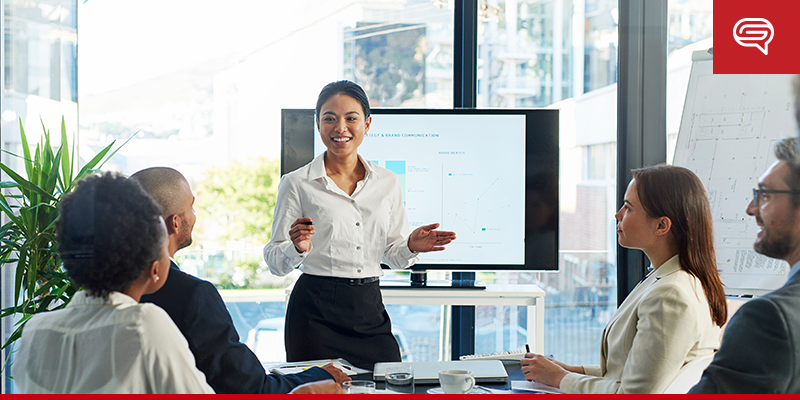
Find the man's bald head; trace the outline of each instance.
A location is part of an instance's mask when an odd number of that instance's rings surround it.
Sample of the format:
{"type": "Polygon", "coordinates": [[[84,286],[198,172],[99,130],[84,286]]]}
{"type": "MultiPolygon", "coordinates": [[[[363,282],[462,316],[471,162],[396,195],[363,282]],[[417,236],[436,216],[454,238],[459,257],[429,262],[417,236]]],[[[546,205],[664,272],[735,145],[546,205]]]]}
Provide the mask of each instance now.
{"type": "Polygon", "coordinates": [[[180,172],[172,168],[166,167],[151,167],[132,174],[130,178],[137,180],[142,187],[158,204],[162,206],[163,212],[162,217],[166,218],[172,215],[180,215],[182,211],[180,206],[183,202],[185,195],[184,185],[188,186],[188,182],[180,172]]]}
{"type": "Polygon", "coordinates": [[[163,209],[163,217],[166,224],[170,242],[168,250],[171,257],[179,250],[192,244],[192,232],[196,219],[193,208],[194,198],[188,182],[181,173],[174,169],[166,167],[152,167],[133,174],[130,178],[138,181],[140,185],[163,209]]]}

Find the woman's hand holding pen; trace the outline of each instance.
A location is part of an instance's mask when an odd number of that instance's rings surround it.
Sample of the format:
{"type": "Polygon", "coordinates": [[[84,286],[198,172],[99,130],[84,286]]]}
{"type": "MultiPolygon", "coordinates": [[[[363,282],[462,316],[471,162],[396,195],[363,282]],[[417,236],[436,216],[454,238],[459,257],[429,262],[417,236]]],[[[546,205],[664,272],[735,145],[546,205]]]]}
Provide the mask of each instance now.
{"type": "Polygon", "coordinates": [[[560,382],[569,372],[584,373],[583,367],[579,366],[578,367],[570,366],[545,356],[533,353],[527,353],[521,361],[521,369],[527,381],[533,381],[555,387],[560,387],[560,382]]]}
{"type": "Polygon", "coordinates": [[[440,251],[445,249],[444,246],[455,240],[455,233],[447,231],[435,231],[434,229],[438,227],[438,223],[428,225],[419,227],[412,232],[408,239],[408,246],[411,251],[418,252],[423,252],[440,251]]]}
{"type": "Polygon", "coordinates": [[[311,248],[311,243],[310,238],[315,232],[311,218],[305,217],[299,218],[291,225],[289,232],[290,238],[298,253],[307,253],[311,248]]]}

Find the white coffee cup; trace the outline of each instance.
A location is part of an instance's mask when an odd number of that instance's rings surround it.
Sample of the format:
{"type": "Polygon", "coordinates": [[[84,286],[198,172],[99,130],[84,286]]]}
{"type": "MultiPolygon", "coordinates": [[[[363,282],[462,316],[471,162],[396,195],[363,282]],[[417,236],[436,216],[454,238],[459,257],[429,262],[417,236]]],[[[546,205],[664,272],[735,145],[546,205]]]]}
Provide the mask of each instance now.
{"type": "Polygon", "coordinates": [[[471,371],[463,370],[444,370],[438,372],[439,379],[441,387],[444,393],[451,394],[464,394],[472,390],[475,384],[475,380],[471,371]]]}

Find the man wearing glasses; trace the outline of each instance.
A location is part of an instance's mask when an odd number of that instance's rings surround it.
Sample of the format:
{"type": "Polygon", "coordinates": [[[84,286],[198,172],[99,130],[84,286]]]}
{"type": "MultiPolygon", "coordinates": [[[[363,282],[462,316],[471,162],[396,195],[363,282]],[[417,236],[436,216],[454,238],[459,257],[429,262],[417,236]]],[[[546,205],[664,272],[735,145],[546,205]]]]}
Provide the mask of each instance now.
{"type": "MultiPolygon", "coordinates": [[[[786,138],[777,143],[775,153],[777,159],[759,179],[758,188],[753,190],[753,198],[746,208],[747,214],[753,216],[760,228],[753,248],[758,252],[769,257],[787,261],[791,266],[787,283],[782,287],[766,295],[749,301],[739,309],[726,327],[720,348],[713,361],[705,371],[699,383],[689,393],[800,393],[800,155],[797,138],[786,138]]],[[[800,77],[794,77],[796,118],[800,125],[800,77]]]]}

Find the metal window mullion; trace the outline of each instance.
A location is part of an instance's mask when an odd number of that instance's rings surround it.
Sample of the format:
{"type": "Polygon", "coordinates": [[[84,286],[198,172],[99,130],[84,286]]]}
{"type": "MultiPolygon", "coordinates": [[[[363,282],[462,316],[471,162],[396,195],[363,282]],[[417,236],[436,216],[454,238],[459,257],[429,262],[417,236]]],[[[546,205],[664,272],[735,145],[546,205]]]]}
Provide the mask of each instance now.
{"type": "MultiPolygon", "coordinates": [[[[454,14],[454,75],[453,80],[454,108],[474,108],[477,104],[477,41],[478,19],[478,0],[456,0],[454,14]]],[[[453,306],[451,325],[452,330],[451,351],[451,359],[458,359],[459,355],[475,354],[475,306],[453,306]]],[[[452,279],[475,280],[475,272],[453,272],[452,279]]]]}
{"type": "MultiPolygon", "coordinates": [[[[666,70],[667,48],[667,0],[619,0],[619,7],[618,146],[617,204],[621,204],[631,175],[629,170],[666,162],[666,70]]],[[[617,245],[618,304],[622,303],[626,296],[644,276],[647,260],[641,250],[628,250],[617,245]]]]}

